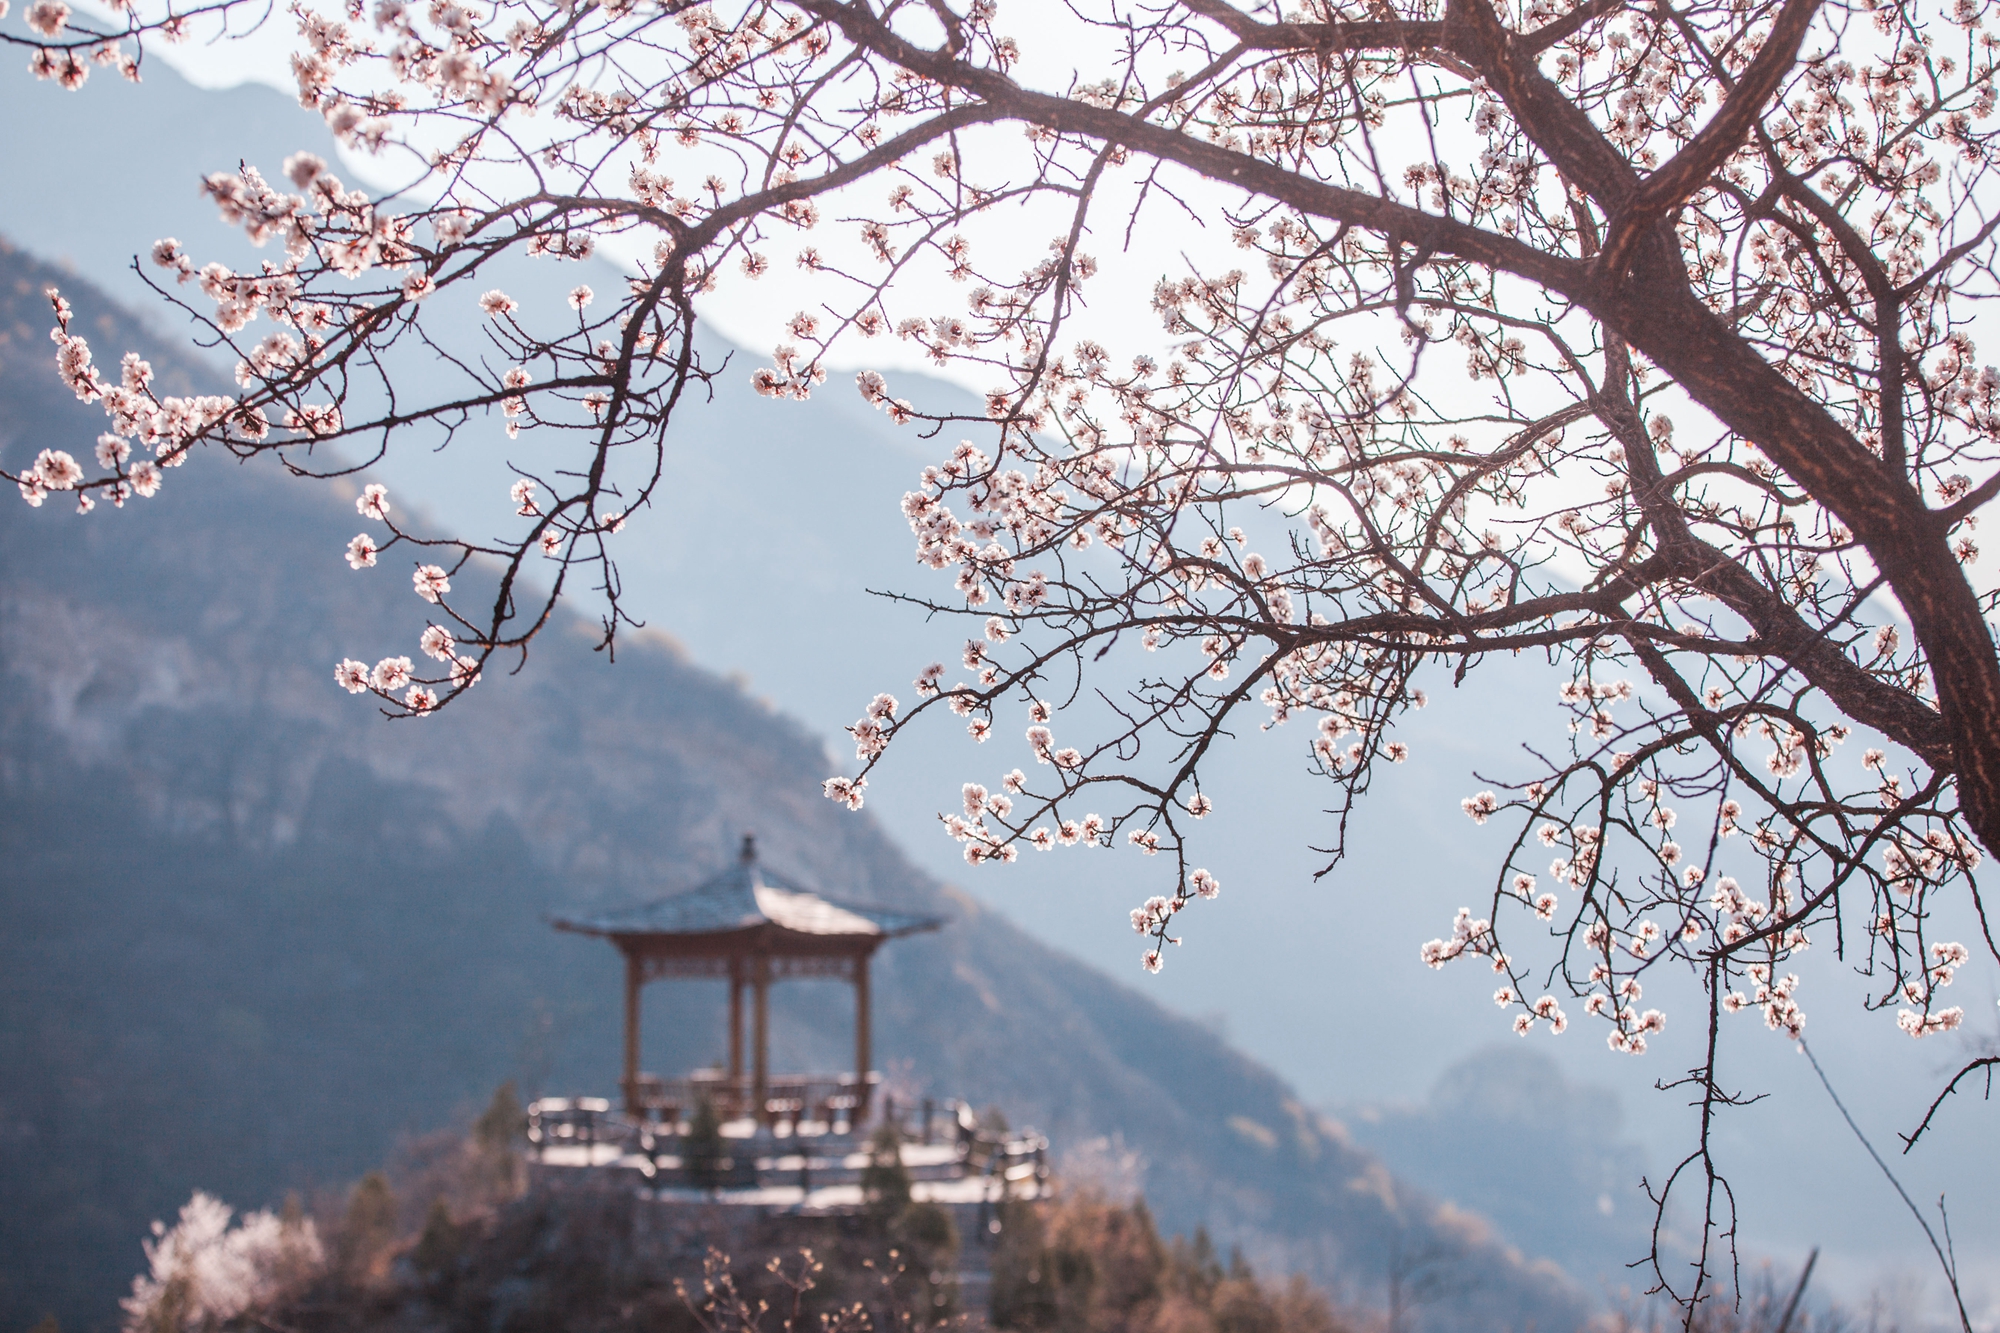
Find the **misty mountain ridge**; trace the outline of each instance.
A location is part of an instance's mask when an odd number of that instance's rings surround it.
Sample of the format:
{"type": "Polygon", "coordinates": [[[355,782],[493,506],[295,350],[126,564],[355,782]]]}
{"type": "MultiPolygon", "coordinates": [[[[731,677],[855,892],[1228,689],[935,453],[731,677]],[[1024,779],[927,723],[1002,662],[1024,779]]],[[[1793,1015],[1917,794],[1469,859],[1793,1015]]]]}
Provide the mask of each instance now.
{"type": "Polygon", "coordinates": [[[1492,1045],[1446,1069],[1422,1102],[1344,1105],[1327,1108],[1357,1146],[1383,1159],[1402,1180],[1491,1219],[1501,1233],[1527,1252],[1547,1255],[1584,1280],[1603,1283],[1610,1292],[1633,1286],[1624,1266],[1646,1251],[1653,1213],[1630,1198],[1629,1182],[1643,1176],[1647,1165],[1643,1150],[1627,1136],[1618,1097],[1608,1090],[1569,1082],[1554,1059],[1535,1049],[1492,1045]]]}
{"type": "MultiPolygon", "coordinates": [[[[1414,1237],[1450,1253],[1479,1299],[1430,1311],[1427,1326],[1576,1326],[1587,1303],[1556,1271],[1508,1251],[1483,1224],[1412,1192],[1265,1071],[1190,1022],[1045,946],[909,865],[874,824],[822,799],[823,748],[795,724],[674,652],[661,636],[641,636],[610,666],[568,614],[543,638],[523,675],[494,675],[442,716],[393,725],[333,687],[329,666],[355,642],[414,638],[422,605],[327,564],[355,523],[340,495],[210,456],[171,473],[160,497],[89,517],[0,505],[0,545],[10,576],[0,591],[0,899],[9,921],[0,957],[0,1327],[58,1312],[67,1326],[102,1327],[139,1261],[137,1240],[199,1186],[246,1207],[356,1174],[384,1157],[398,1136],[440,1125],[509,1077],[541,1091],[602,1089],[614,1075],[618,982],[611,950],[546,929],[549,909],[638,898],[693,882],[753,829],[768,860],[833,895],[946,911],[950,928],[887,948],[877,963],[877,1046],[902,1089],[991,1102],[1089,1156],[1118,1144],[1167,1230],[1205,1226],[1273,1271],[1302,1269],[1345,1300],[1369,1301],[1389,1249],[1414,1237]]],[[[86,450],[100,426],[54,379],[40,291],[56,274],[11,250],[0,254],[0,455],[13,467],[42,446],[86,450]]],[[[668,1071],[712,1059],[722,1031],[719,988],[683,983],[648,992],[646,1065],[668,1071]]],[[[848,1005],[822,984],[790,983],[774,991],[773,1062],[810,1066],[845,1048],[848,1005]]],[[[66,280],[81,331],[109,346],[147,348],[164,387],[219,387],[87,288],[66,280]]]]}

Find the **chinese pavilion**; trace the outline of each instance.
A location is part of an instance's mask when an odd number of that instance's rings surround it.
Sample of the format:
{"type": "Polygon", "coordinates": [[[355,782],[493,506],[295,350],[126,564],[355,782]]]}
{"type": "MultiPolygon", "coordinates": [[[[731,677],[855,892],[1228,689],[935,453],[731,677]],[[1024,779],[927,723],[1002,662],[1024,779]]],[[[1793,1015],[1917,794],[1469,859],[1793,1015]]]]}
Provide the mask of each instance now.
{"type": "Polygon", "coordinates": [[[865,1117],[876,1074],[871,1069],[869,966],[873,953],[888,940],[940,927],[940,918],[830,900],[767,869],[757,856],[754,838],[746,835],[736,864],[691,889],[645,903],[597,915],[553,918],[555,928],[609,939],[625,961],[623,1090],[626,1112],[636,1118],[673,1123],[699,1100],[707,1100],[726,1121],[750,1117],[760,1126],[808,1122],[857,1124],[865,1117]],[[640,1071],[640,999],[646,983],[666,977],[727,979],[729,986],[729,1062],[727,1071],[700,1071],[669,1081],[640,1071]],[[768,990],[778,980],[805,977],[851,981],[855,992],[854,1068],[851,1074],[773,1075],[768,1062],[768,990]],[[744,1073],[744,990],[751,992],[751,1069],[744,1073]]]}

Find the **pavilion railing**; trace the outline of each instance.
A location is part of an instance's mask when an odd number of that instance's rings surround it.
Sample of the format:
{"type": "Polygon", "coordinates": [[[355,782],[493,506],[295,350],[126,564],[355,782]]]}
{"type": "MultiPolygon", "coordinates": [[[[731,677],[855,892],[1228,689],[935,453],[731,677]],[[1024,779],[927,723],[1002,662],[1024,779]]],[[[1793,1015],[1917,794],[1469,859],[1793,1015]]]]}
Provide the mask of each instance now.
{"type": "MultiPolygon", "coordinates": [[[[690,1160],[689,1119],[665,1114],[672,1102],[662,1102],[658,1117],[636,1118],[614,1111],[609,1101],[599,1098],[544,1098],[530,1105],[528,1137],[536,1159],[561,1165],[636,1166],[648,1185],[735,1189],[774,1185],[817,1187],[858,1184],[875,1149],[868,1140],[891,1123],[903,1148],[932,1150],[903,1158],[912,1181],[982,1178],[995,1198],[1038,1193],[1048,1179],[1047,1139],[1033,1131],[1017,1132],[982,1124],[965,1103],[924,1101],[901,1105],[884,1097],[872,1126],[819,1120],[774,1137],[728,1138],[715,1145],[709,1166],[701,1170],[690,1160]]],[[[678,1080],[710,1096],[721,1078],[678,1080]]],[[[771,1086],[837,1084],[841,1079],[771,1080],[771,1086]]]]}
{"type": "Polygon", "coordinates": [[[701,1070],[685,1078],[665,1079],[643,1073],[622,1091],[633,1118],[654,1125],[669,1126],[691,1122],[704,1099],[723,1122],[754,1118],[769,1128],[819,1126],[822,1132],[846,1132],[867,1118],[873,1091],[881,1076],[875,1070],[858,1077],[852,1073],[767,1075],[760,1107],[753,1075],[701,1070]]]}

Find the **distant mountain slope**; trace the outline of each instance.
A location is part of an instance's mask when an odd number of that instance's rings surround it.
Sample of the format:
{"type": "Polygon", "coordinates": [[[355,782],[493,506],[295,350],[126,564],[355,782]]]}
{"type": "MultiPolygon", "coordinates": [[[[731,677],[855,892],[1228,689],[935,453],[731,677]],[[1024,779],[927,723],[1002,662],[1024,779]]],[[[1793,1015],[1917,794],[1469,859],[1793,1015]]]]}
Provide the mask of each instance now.
{"type": "MultiPolygon", "coordinates": [[[[1168,1230],[1204,1223],[1265,1261],[1304,1268],[1347,1299],[1375,1300],[1394,1255],[1451,1253],[1465,1296],[1426,1312],[1431,1326],[1572,1328],[1585,1309],[1560,1276],[1521,1264],[1470,1218],[1431,1207],[1216,1037],[1045,946],[913,869],[870,821],[839,812],[816,791],[828,762],[815,739],[736,688],[687,664],[663,635],[644,636],[611,667],[568,621],[550,632],[525,675],[491,679],[443,717],[391,725],[333,687],[332,662],[413,643],[423,604],[384,592],[397,571],[348,574],[336,557],[357,520],[335,495],[210,457],[171,473],[160,497],[84,517],[0,501],[0,1124],[0,1330],[56,1310],[67,1328],[103,1326],[138,1260],[142,1229],[200,1185],[244,1205],[349,1176],[385,1155],[397,1135],[434,1126],[511,1076],[541,1087],[606,1088],[614,1072],[616,975],[610,951],[540,924],[552,907],[659,893],[716,866],[743,829],[757,830],[770,862],[842,895],[947,908],[952,927],[887,949],[879,972],[878,1048],[905,1084],[1001,1105],[1070,1148],[1107,1138],[1141,1154],[1143,1185],[1168,1230]]],[[[40,446],[86,451],[102,420],[67,397],[53,377],[41,290],[56,272],[0,250],[0,456],[16,467],[40,446]]],[[[722,1035],[714,990],[683,983],[649,1001],[648,1066],[666,1069],[714,1057],[722,1035]]],[[[847,999],[800,984],[779,990],[774,1057],[784,1064],[836,1063],[847,1042],[847,999]]],[[[84,330],[110,352],[147,343],[143,330],[87,286],[63,277],[84,330]]],[[[200,379],[184,358],[155,356],[164,382],[200,379]]]]}
{"type": "Polygon", "coordinates": [[[1524,1246],[1555,1259],[1582,1281],[1595,1274],[1611,1289],[1645,1286],[1641,1275],[1624,1266],[1646,1252],[1653,1211],[1631,1199],[1628,1187],[1645,1169],[1642,1146],[1627,1134],[1619,1099],[1606,1089],[1572,1084],[1545,1050],[1518,1043],[1486,1048],[1446,1070],[1421,1104],[1362,1104],[1331,1108],[1358,1146],[1378,1155],[1400,1178],[1479,1211],[1524,1246]],[[1521,1152],[1521,1144],[1541,1144],[1540,1151],[1521,1152]]]}

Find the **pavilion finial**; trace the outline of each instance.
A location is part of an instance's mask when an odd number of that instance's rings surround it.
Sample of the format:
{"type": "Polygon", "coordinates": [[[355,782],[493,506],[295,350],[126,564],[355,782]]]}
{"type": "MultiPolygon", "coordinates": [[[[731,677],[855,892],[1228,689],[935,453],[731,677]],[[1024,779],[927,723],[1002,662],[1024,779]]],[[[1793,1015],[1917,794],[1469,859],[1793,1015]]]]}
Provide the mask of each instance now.
{"type": "Polygon", "coordinates": [[[756,861],[756,851],[754,833],[744,833],[740,854],[740,859],[743,864],[750,864],[756,861]]]}

